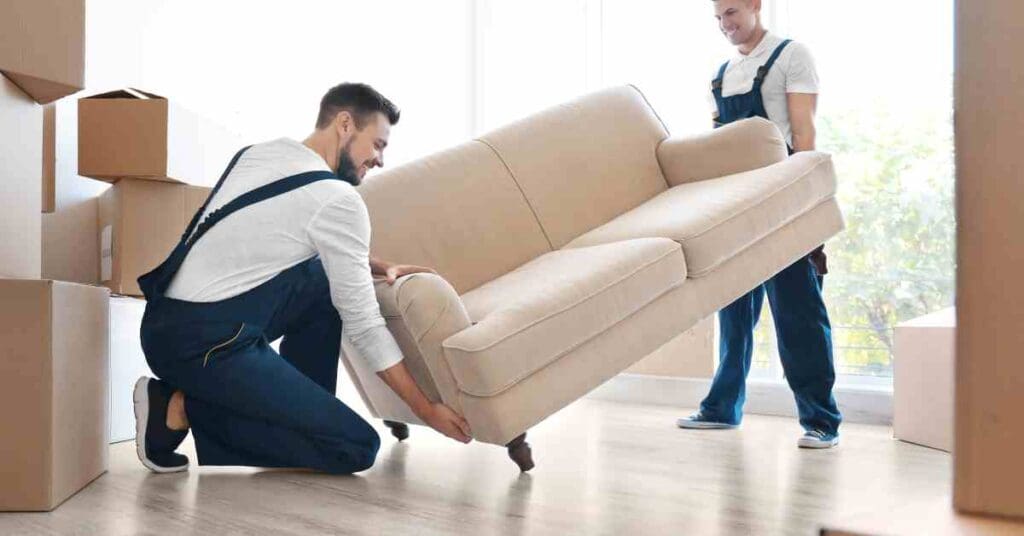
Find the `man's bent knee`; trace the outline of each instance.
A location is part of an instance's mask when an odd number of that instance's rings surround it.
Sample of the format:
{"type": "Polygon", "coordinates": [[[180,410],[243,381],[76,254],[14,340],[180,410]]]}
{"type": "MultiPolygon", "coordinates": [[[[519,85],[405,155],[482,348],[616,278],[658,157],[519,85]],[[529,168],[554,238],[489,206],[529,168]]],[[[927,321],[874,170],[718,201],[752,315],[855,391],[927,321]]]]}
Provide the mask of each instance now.
{"type": "Polygon", "coordinates": [[[375,462],[380,447],[381,441],[379,435],[371,428],[371,435],[367,439],[365,444],[354,446],[348,446],[343,452],[339,452],[336,458],[324,470],[329,473],[334,474],[350,474],[364,471],[372,467],[375,462]]]}

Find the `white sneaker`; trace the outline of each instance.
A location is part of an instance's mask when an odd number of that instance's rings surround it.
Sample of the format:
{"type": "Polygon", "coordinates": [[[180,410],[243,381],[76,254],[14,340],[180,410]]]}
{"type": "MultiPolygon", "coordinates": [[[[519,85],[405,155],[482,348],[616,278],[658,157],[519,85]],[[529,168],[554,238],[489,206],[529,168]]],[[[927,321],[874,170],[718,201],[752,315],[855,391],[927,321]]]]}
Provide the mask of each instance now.
{"type": "Polygon", "coordinates": [[[735,429],[737,425],[710,420],[699,411],[687,417],[681,418],[677,420],[677,427],[685,429],[696,429],[700,430],[717,429],[735,429]]]}
{"type": "Polygon", "coordinates": [[[798,448],[819,449],[826,449],[836,447],[839,443],[839,439],[838,435],[828,433],[817,430],[813,430],[805,433],[798,441],[798,448]]]}

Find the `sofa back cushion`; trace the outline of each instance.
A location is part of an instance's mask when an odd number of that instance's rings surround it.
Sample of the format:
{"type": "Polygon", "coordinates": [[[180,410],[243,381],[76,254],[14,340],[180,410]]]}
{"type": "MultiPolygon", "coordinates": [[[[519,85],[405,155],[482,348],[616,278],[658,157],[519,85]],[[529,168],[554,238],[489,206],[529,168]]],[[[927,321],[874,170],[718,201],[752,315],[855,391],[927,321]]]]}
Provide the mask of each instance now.
{"type": "Polygon", "coordinates": [[[367,179],[358,189],[368,206],[372,226],[371,255],[384,260],[406,264],[418,264],[434,268],[461,294],[514,269],[551,249],[537,220],[505,166],[490,147],[476,140],[409,163],[367,179]]]}
{"type": "Polygon", "coordinates": [[[479,139],[495,149],[520,187],[554,248],[559,248],[578,236],[639,205],[668,188],[656,156],[657,147],[669,134],[641,93],[631,85],[604,90],[546,110],[484,135],[479,139]]]}

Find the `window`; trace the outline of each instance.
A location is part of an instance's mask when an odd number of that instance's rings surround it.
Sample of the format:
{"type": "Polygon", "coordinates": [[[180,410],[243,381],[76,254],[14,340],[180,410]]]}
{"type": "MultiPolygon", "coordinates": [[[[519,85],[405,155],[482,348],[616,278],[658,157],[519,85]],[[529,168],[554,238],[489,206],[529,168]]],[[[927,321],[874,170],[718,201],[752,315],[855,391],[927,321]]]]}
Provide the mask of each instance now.
{"type": "MultiPolygon", "coordinates": [[[[764,24],[774,32],[809,44],[817,62],[822,85],[818,116],[818,149],[834,154],[847,230],[828,243],[831,274],[826,278],[825,296],[832,320],[837,366],[841,382],[887,383],[892,373],[893,330],[897,323],[953,305],[954,245],[952,105],[952,0],[939,0],[928,5],[867,0],[855,4],[809,0],[764,0],[764,24]]],[[[492,16],[486,20],[487,44],[483,49],[483,127],[489,128],[584,92],[622,83],[633,83],[643,91],[675,136],[708,130],[710,114],[707,90],[715,69],[735,52],[717,30],[710,2],[641,0],[580,0],[552,3],[480,0],[492,16]]],[[[755,376],[782,378],[768,305],[756,336],[755,376]]]]}
{"type": "MultiPolygon", "coordinates": [[[[828,243],[831,274],[826,278],[825,297],[831,315],[839,381],[854,381],[866,377],[891,377],[894,328],[897,323],[953,305],[955,276],[954,157],[952,118],[953,40],[953,0],[941,0],[924,4],[864,0],[853,9],[850,4],[815,0],[777,0],[771,10],[779,33],[804,41],[812,48],[823,84],[818,113],[819,149],[833,154],[840,184],[839,198],[847,221],[847,230],[828,243]]],[[[760,368],[779,375],[770,322],[764,322],[758,337],[758,360],[760,368]]]]}

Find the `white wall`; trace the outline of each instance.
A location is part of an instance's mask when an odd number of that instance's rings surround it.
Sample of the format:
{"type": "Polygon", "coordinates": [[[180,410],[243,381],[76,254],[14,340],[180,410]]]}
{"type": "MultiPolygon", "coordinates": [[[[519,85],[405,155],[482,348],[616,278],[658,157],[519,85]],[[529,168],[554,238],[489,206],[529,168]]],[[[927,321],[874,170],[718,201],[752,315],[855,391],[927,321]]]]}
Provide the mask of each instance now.
{"type": "Polygon", "coordinates": [[[180,104],[240,133],[251,143],[284,136],[302,139],[312,130],[321,97],[328,88],[345,80],[371,83],[404,110],[394,135],[384,164],[407,160],[459,142],[468,137],[466,126],[467,76],[467,1],[420,2],[409,0],[383,2],[329,1],[255,2],[248,1],[150,0],[123,11],[122,6],[140,3],[121,0],[91,0],[92,30],[111,36],[128,26],[125,46],[135,49],[127,53],[107,42],[98,54],[91,54],[89,85],[94,87],[133,84],[173,98],[180,104]]]}
{"type": "MultiPolygon", "coordinates": [[[[285,136],[301,139],[312,130],[321,96],[329,87],[344,81],[370,82],[403,109],[402,119],[394,132],[384,163],[389,166],[459,143],[469,137],[468,28],[469,0],[365,2],[343,1],[244,2],[236,0],[88,0],[86,12],[86,89],[57,103],[57,211],[43,217],[43,277],[89,283],[97,282],[98,250],[95,223],[95,200],[109,185],[77,176],[77,98],[126,86],[156,92],[240,135],[245,144],[285,136]]],[[[216,176],[195,179],[212,185],[216,176]]]]}

